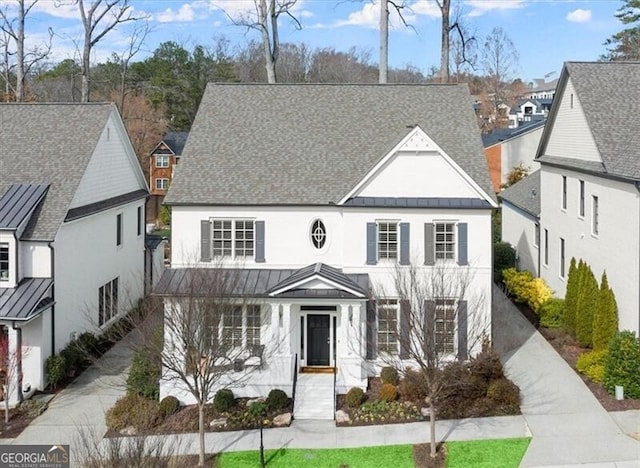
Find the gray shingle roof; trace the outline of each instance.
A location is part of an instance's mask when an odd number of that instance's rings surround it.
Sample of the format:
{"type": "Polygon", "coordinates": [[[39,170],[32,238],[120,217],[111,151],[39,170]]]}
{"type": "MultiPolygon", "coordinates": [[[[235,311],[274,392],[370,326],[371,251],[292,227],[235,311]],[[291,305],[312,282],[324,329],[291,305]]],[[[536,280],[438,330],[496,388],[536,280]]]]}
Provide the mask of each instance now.
{"type": "Polygon", "coordinates": [[[99,103],[81,104],[0,104],[0,193],[4,193],[12,183],[50,183],[49,190],[44,200],[35,211],[23,236],[23,239],[52,240],[63,221],[76,190],[109,116],[114,108],[112,104],[99,103]]]}
{"type": "Polygon", "coordinates": [[[492,190],[475,117],[466,85],[302,85],[211,84],[207,87],[183,153],[184,161],[179,165],[165,201],[169,204],[286,204],[323,205],[341,200],[415,125],[419,126],[491,196],[492,190]]]}
{"type": "MultiPolygon", "coordinates": [[[[640,179],[640,126],[637,119],[640,114],[640,62],[567,62],[560,78],[559,91],[563,93],[568,77],[571,80],[603,162],[603,172],[613,175],[630,178],[636,180],[640,179]]],[[[553,128],[550,124],[543,137],[538,156],[544,155],[548,133],[553,128]]],[[[551,112],[550,123],[555,119],[555,105],[551,112]]]]}
{"type": "Polygon", "coordinates": [[[503,200],[521,209],[535,217],[539,217],[540,213],[540,171],[538,170],[501,192],[498,196],[503,200]]]}
{"type": "Polygon", "coordinates": [[[42,184],[12,184],[2,196],[0,199],[0,229],[8,229],[13,230],[18,229],[39,203],[48,191],[48,185],[42,184]]]}

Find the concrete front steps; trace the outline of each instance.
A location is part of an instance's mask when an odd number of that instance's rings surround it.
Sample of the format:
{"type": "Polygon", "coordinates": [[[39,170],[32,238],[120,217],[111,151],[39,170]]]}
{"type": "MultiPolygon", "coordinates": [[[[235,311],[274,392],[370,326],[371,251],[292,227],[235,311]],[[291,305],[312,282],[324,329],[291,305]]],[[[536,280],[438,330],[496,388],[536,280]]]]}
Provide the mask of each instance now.
{"type": "Polygon", "coordinates": [[[294,419],[334,420],[334,374],[318,374],[302,373],[298,375],[294,405],[294,419]]]}

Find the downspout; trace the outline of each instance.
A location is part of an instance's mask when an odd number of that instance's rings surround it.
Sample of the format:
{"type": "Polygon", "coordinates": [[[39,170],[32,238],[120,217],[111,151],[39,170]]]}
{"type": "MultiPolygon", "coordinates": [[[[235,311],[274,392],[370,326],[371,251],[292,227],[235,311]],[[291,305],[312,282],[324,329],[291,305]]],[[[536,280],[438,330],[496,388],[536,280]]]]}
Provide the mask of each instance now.
{"type": "MultiPolygon", "coordinates": [[[[638,329],[640,329],[640,291],[638,293],[638,318],[637,316],[638,321],[637,324],[639,327],[638,329]]],[[[635,181],[634,185],[640,196],[640,181],[635,181]]],[[[638,252],[636,255],[636,259],[639,263],[638,279],[639,277],[640,279],[640,255],[638,252]]],[[[640,233],[640,199],[639,197],[639,202],[638,215],[639,223],[638,228],[640,233]]],[[[638,246],[638,243],[636,243],[636,246],[638,246]]]]}
{"type": "Polygon", "coordinates": [[[22,355],[22,331],[20,327],[16,327],[16,323],[14,320],[12,323],[12,327],[16,332],[16,362],[17,384],[17,390],[18,402],[21,403],[23,402],[22,386],[23,380],[22,355]]]}
{"type": "Polygon", "coordinates": [[[538,245],[537,266],[537,277],[541,279],[541,255],[542,247],[543,233],[543,229],[540,220],[540,216],[538,214],[538,245]]]}
{"type": "Polygon", "coordinates": [[[52,241],[48,243],[50,249],[51,257],[50,261],[51,265],[51,276],[54,280],[51,287],[51,297],[53,301],[51,308],[51,356],[55,355],[55,249],[52,241]]]}

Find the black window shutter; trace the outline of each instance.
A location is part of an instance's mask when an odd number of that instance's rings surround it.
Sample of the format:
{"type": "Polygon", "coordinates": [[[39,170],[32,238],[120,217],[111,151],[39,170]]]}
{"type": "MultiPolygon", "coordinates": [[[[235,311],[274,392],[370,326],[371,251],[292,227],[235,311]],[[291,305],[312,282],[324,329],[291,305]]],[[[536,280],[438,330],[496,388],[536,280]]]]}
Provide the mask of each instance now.
{"type": "Polygon", "coordinates": [[[400,265],[410,265],[410,227],[409,223],[400,223],[400,265]]]}
{"type": "Polygon", "coordinates": [[[201,220],[201,262],[210,262],[212,259],[211,230],[211,222],[208,220],[201,220]]]}
{"type": "Polygon", "coordinates": [[[458,223],[458,265],[468,265],[468,227],[467,223],[458,223]]]}
{"type": "Polygon", "coordinates": [[[265,221],[255,221],[255,263],[265,263],[265,221]]]}
{"type": "Polygon", "coordinates": [[[424,228],[425,265],[435,265],[435,232],[434,225],[431,223],[425,223],[424,228]]]}
{"type": "Polygon", "coordinates": [[[367,223],[366,231],[367,239],[367,257],[366,264],[371,265],[375,265],[377,262],[377,223],[367,223]]]}
{"type": "Polygon", "coordinates": [[[400,359],[409,359],[410,355],[411,339],[410,335],[411,313],[411,309],[409,300],[403,298],[400,302],[400,328],[399,332],[400,350],[400,359]]]}
{"type": "Polygon", "coordinates": [[[435,359],[436,361],[435,330],[435,312],[436,304],[434,300],[425,300],[424,303],[425,318],[424,322],[423,345],[424,358],[426,358],[429,364],[436,364],[435,359]]]}
{"type": "Polygon", "coordinates": [[[367,309],[366,312],[366,359],[371,360],[376,359],[377,342],[376,338],[377,334],[376,309],[376,300],[369,300],[366,304],[367,309]]]}
{"type": "Polygon", "coordinates": [[[468,347],[467,336],[468,332],[467,319],[467,300],[462,300],[458,302],[457,318],[457,322],[458,348],[458,358],[461,362],[468,359],[468,352],[467,345],[468,347]]]}

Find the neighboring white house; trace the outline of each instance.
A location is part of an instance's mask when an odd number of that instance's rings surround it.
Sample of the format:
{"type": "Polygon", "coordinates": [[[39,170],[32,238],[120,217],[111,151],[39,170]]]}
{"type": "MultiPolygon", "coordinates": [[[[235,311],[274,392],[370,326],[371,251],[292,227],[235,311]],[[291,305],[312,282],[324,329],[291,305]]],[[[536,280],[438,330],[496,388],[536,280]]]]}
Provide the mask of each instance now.
{"type": "Polygon", "coordinates": [[[535,122],[545,120],[548,114],[552,104],[552,99],[525,99],[518,102],[519,103],[509,110],[509,128],[517,128],[522,125],[531,122],[535,122]]]}
{"type": "MultiPolygon", "coordinates": [[[[590,265],[599,280],[604,270],[617,298],[620,328],[640,332],[640,127],[636,121],[640,103],[640,63],[608,62],[585,63],[567,62],[562,72],[554,104],[543,133],[536,160],[541,164],[539,188],[540,202],[540,275],[554,289],[557,296],[564,296],[570,258],[583,259],[590,265]],[[610,111],[603,112],[603,101],[610,111]]],[[[516,245],[521,235],[503,226],[503,239],[516,245]]]]}
{"type": "MultiPolygon", "coordinates": [[[[165,297],[165,315],[178,306],[182,287],[192,275],[220,264],[240,272],[242,280],[236,296],[250,297],[258,308],[240,311],[238,317],[225,317],[218,333],[242,341],[239,346],[264,346],[262,368],[233,390],[238,395],[266,395],[271,388],[280,388],[291,394],[295,372],[321,367],[336,372],[336,389],[342,392],[353,386],[364,387],[383,363],[382,352],[403,356],[396,333],[412,333],[402,319],[394,281],[395,268],[413,268],[426,277],[438,269],[470,273],[467,295],[455,298],[436,298],[439,341],[463,359],[479,350],[477,341],[469,339],[473,332],[489,333],[491,310],[491,211],[495,206],[478,129],[465,85],[269,85],[209,84],[192,128],[166,201],[172,208],[172,261],[156,290],[165,297]],[[471,305],[471,299],[482,296],[485,300],[471,305]]],[[[173,394],[186,404],[194,399],[176,383],[161,380],[161,396],[173,394]]],[[[316,402],[333,396],[333,375],[329,389],[317,388],[316,402]]]]}
{"type": "MultiPolygon", "coordinates": [[[[59,351],[78,334],[86,330],[97,332],[109,324],[118,314],[144,294],[144,204],[149,190],[115,105],[97,104],[0,104],[0,111],[0,169],[0,341],[5,342],[0,347],[10,356],[18,356],[21,348],[22,391],[26,395],[45,386],[47,381],[43,366],[47,357],[59,351]]],[[[19,372],[17,364],[9,372],[16,379],[19,372]]],[[[15,401],[18,395],[14,392],[9,401],[15,401]]]]}

